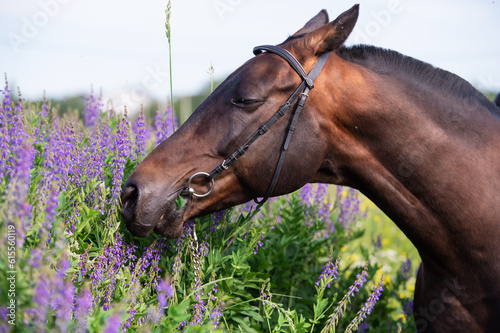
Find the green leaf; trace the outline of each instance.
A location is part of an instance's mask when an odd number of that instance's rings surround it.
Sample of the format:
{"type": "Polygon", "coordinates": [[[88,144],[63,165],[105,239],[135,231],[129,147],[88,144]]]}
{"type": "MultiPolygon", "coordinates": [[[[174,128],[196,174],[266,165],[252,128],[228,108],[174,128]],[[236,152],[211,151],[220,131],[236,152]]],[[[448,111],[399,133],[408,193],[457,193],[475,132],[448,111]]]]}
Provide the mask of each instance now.
{"type": "Polygon", "coordinates": [[[180,195],[175,199],[176,207],[177,205],[177,210],[179,210],[183,208],[186,202],[182,196],[180,195]]]}
{"type": "Polygon", "coordinates": [[[169,307],[167,312],[169,317],[173,319],[173,320],[177,322],[181,322],[190,318],[192,314],[187,314],[186,312],[188,305],[189,307],[189,302],[184,302],[176,306],[171,306],[169,307]]]}
{"type": "Polygon", "coordinates": [[[314,305],[314,311],[317,319],[321,319],[323,316],[322,314],[324,309],[328,303],[328,299],[320,299],[316,302],[318,303],[314,305]]]}

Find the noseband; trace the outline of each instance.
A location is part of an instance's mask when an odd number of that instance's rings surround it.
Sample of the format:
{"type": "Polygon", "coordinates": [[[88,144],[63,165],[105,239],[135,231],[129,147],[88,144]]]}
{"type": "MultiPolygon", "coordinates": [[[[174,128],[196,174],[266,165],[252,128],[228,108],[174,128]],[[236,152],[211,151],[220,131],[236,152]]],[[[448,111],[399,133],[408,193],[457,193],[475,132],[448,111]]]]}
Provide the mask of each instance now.
{"type": "Polygon", "coordinates": [[[258,46],[253,49],[253,52],[256,56],[264,51],[278,55],[288,62],[301,78],[302,82],[288,99],[265,124],[260,127],[245,143],[236,150],[218,166],[209,173],[203,172],[199,172],[192,175],[188,181],[187,188],[182,191],[181,195],[192,195],[199,198],[208,196],[213,191],[215,184],[214,179],[225,170],[226,170],[243,155],[254,141],[259,137],[265,134],[279,119],[283,117],[292,106],[296,99],[298,99],[297,105],[293,113],[280,154],[271,182],[262,200],[254,199],[256,203],[260,204],[266,201],[270,196],[277,182],[291,138],[295,129],[298,118],[308,96],[309,91],[314,87],[314,82],[319,75],[328,58],[328,53],[321,55],[312,70],[307,74],[301,65],[291,53],[284,49],[276,46],[266,45],[264,46],[258,46]],[[191,181],[197,177],[206,177],[211,183],[211,187],[206,193],[198,194],[191,186],[191,181]]]}

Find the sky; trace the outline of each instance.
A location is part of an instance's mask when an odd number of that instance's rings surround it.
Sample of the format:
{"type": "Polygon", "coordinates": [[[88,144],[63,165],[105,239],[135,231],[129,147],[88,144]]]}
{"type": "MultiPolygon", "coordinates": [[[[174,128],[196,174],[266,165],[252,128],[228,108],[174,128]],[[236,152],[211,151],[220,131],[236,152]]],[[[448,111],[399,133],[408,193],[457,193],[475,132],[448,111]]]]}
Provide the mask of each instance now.
{"type": "MultiPolygon", "coordinates": [[[[169,62],[169,45],[165,33],[165,11],[168,1],[150,0],[139,1],[121,0],[0,0],[0,73],[6,73],[11,88],[19,86],[24,97],[30,99],[40,98],[45,92],[48,97],[61,98],[73,95],[88,95],[92,89],[125,104],[141,104],[151,97],[165,103],[170,97],[169,62]]],[[[361,1],[359,21],[345,45],[363,43],[392,49],[421,60],[459,75],[483,91],[500,91],[500,0],[377,0],[361,1]]],[[[222,79],[251,57],[253,46],[265,44],[278,44],[299,29],[323,8],[327,10],[331,21],[356,2],[341,0],[304,0],[173,0],[171,4],[171,35],[173,87],[174,97],[198,93],[210,83],[209,67],[213,66],[215,79],[222,79]]]]}

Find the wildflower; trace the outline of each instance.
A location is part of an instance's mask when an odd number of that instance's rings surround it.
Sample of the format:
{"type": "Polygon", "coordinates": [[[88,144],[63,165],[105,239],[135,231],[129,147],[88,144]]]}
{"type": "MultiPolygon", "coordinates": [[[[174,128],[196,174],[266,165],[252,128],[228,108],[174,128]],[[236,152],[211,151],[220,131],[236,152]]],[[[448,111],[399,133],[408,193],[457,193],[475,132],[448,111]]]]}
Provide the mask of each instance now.
{"type": "Polygon", "coordinates": [[[91,94],[87,99],[85,107],[82,112],[83,120],[85,127],[90,128],[94,128],[97,122],[97,120],[101,112],[100,110],[102,105],[100,96],[98,100],[94,96],[93,90],[91,90],[91,94]]]}
{"type": "Polygon", "coordinates": [[[121,314],[115,312],[108,318],[106,326],[103,332],[106,333],[116,333],[120,331],[122,325],[121,314]]]}
{"type": "Polygon", "coordinates": [[[337,258],[335,264],[333,262],[333,250],[334,249],[330,248],[330,257],[328,262],[323,266],[323,270],[317,281],[315,283],[316,286],[324,285],[328,288],[330,288],[331,284],[332,281],[338,277],[338,267],[340,259],[340,254],[337,258]]]}
{"type": "Polygon", "coordinates": [[[411,268],[412,270],[412,264],[411,259],[407,258],[402,264],[400,270],[400,274],[403,281],[408,281],[409,279],[412,275],[411,268]]]}
{"type": "Polygon", "coordinates": [[[4,177],[8,174],[8,170],[7,159],[9,155],[10,149],[10,139],[7,127],[11,122],[11,101],[10,92],[8,85],[7,77],[5,74],[5,86],[4,90],[0,90],[4,96],[2,103],[0,105],[0,179],[4,180],[4,177]]]}
{"type": "Polygon", "coordinates": [[[92,308],[92,295],[89,288],[85,287],[82,292],[80,296],[76,298],[76,305],[74,313],[75,325],[75,332],[79,333],[83,333],[87,331],[86,327],[87,325],[87,316],[89,315],[92,308]]]}
{"type": "Polygon", "coordinates": [[[170,282],[170,278],[169,278],[162,280],[159,284],[157,288],[158,294],[158,300],[159,306],[162,311],[168,306],[167,298],[172,298],[174,295],[174,291],[170,282]]]}
{"type": "Polygon", "coordinates": [[[109,151],[111,151],[110,147],[112,146],[112,139],[110,123],[110,119],[112,116],[111,112],[107,112],[101,117],[100,118],[99,126],[100,136],[100,146],[103,150],[104,152],[104,156],[106,156],[109,151]]]}
{"type": "Polygon", "coordinates": [[[28,201],[28,197],[30,182],[31,180],[30,171],[34,158],[34,151],[33,147],[29,141],[24,141],[20,150],[19,154],[16,159],[15,168],[13,171],[13,180],[9,183],[8,196],[8,202],[7,207],[10,207],[7,220],[7,224],[17,224],[16,231],[17,235],[16,239],[16,243],[19,247],[23,245],[26,235],[29,230],[29,223],[31,219],[31,205],[28,201]]]}
{"type": "Polygon", "coordinates": [[[403,301],[403,314],[406,316],[411,316],[413,312],[413,302],[415,302],[411,299],[407,298],[405,299],[407,300],[403,301]]]}
{"type": "Polygon", "coordinates": [[[73,300],[74,298],[75,288],[72,282],[69,280],[63,283],[61,278],[57,279],[56,277],[55,282],[55,286],[53,287],[55,292],[55,296],[51,306],[56,312],[56,325],[59,329],[60,332],[66,332],[68,329],[68,324],[70,323],[72,315],[72,311],[74,306],[73,300]]]}
{"type": "Polygon", "coordinates": [[[49,194],[46,200],[45,213],[45,218],[42,223],[42,227],[40,230],[40,237],[45,233],[49,236],[47,243],[49,243],[50,239],[50,231],[53,227],[53,223],[57,214],[59,202],[59,193],[60,189],[56,182],[52,182],[48,191],[49,194]]]}
{"type": "Polygon", "coordinates": [[[269,277],[264,282],[261,289],[260,296],[260,300],[262,301],[262,305],[269,305],[273,308],[275,308],[276,304],[271,301],[272,297],[272,294],[270,290],[271,286],[269,277]]]}
{"type": "Polygon", "coordinates": [[[145,121],[144,110],[143,106],[141,106],[141,112],[137,120],[134,124],[134,131],[136,135],[135,146],[135,156],[137,161],[140,161],[144,157],[146,146],[145,130],[146,131],[145,125],[146,125],[145,121]]]}
{"type": "Polygon", "coordinates": [[[159,145],[163,141],[170,136],[173,132],[173,126],[178,123],[176,116],[174,114],[174,119],[172,119],[172,113],[169,107],[164,113],[160,112],[158,108],[154,120],[154,129],[156,138],[156,142],[155,146],[159,145]]]}
{"type": "Polygon", "coordinates": [[[32,300],[33,300],[34,308],[29,311],[32,315],[32,321],[37,331],[45,331],[45,327],[47,318],[47,312],[49,308],[50,292],[48,280],[45,274],[43,273],[38,277],[37,281],[32,300]]]}
{"type": "Polygon", "coordinates": [[[344,228],[350,224],[354,223],[361,215],[360,210],[360,205],[361,201],[357,190],[350,188],[347,189],[345,197],[343,194],[344,192],[344,186],[337,186],[337,195],[336,193],[337,201],[337,206],[339,210],[339,214],[337,220],[344,228]]]}
{"type": "Polygon", "coordinates": [[[224,219],[226,212],[227,211],[223,210],[212,214],[212,217],[210,225],[206,228],[208,229],[212,232],[216,232],[219,225],[224,219]]]}
{"type": "Polygon", "coordinates": [[[117,132],[113,143],[114,149],[114,155],[112,167],[113,176],[111,182],[112,188],[111,192],[113,201],[117,202],[121,192],[122,182],[123,173],[127,159],[130,143],[128,136],[128,130],[126,113],[119,122],[117,126],[117,132]]]}
{"type": "Polygon", "coordinates": [[[36,269],[40,268],[40,262],[42,261],[44,253],[42,248],[39,246],[36,247],[31,250],[31,255],[28,259],[28,263],[31,267],[32,268],[36,269]]]}
{"type": "Polygon", "coordinates": [[[314,194],[314,203],[317,205],[323,205],[324,203],[327,199],[327,192],[328,184],[326,184],[318,183],[317,186],[316,190],[314,194]]]}
{"type": "Polygon", "coordinates": [[[220,318],[222,317],[223,313],[220,305],[217,305],[210,313],[210,317],[211,321],[215,328],[217,328],[220,323],[220,318]]]}
{"type": "Polygon", "coordinates": [[[201,255],[205,257],[208,256],[210,249],[209,250],[209,245],[207,241],[204,241],[199,247],[200,256],[201,255]]]}
{"type": "Polygon", "coordinates": [[[366,264],[362,272],[357,274],[355,282],[349,288],[348,292],[344,296],[332,314],[327,321],[326,325],[321,332],[329,332],[332,328],[336,326],[338,322],[345,310],[350,300],[359,290],[363,286],[366,281],[366,276],[368,275],[367,271],[369,266],[366,264]]]}
{"type": "Polygon", "coordinates": [[[156,139],[155,143],[155,147],[161,143],[164,139],[164,135],[162,129],[163,124],[164,120],[164,116],[161,112],[159,108],[157,108],[155,115],[153,119],[153,123],[154,131],[156,139]]]}
{"type": "Polygon", "coordinates": [[[258,239],[257,246],[254,251],[254,252],[252,253],[257,254],[260,246],[261,248],[263,245],[262,241],[264,237],[264,235],[262,232],[260,239],[259,241],[258,239]]]}
{"type": "Polygon", "coordinates": [[[351,332],[357,330],[359,325],[372,311],[377,301],[378,301],[383,290],[383,276],[378,284],[379,285],[372,287],[373,291],[372,292],[361,309],[356,316],[346,328],[346,332],[351,332]]]}
{"type": "MultiPolygon", "coordinates": [[[[106,152],[105,147],[102,147],[103,142],[102,138],[101,129],[97,128],[94,135],[89,139],[89,147],[90,149],[86,155],[85,175],[89,181],[90,180],[96,179],[100,181],[104,181],[104,169],[106,156],[106,152]]],[[[95,196],[99,196],[96,193],[95,196]]]]}
{"type": "Polygon", "coordinates": [[[302,203],[306,205],[310,205],[311,201],[311,200],[313,197],[313,192],[312,185],[308,183],[301,188],[298,195],[301,200],[302,203]]]}
{"type": "Polygon", "coordinates": [[[182,259],[181,257],[182,253],[180,252],[179,251],[174,260],[174,261],[172,269],[172,284],[174,287],[179,285],[180,279],[181,270],[182,264],[182,259]]]}
{"type": "Polygon", "coordinates": [[[6,305],[5,307],[0,308],[0,332],[9,332],[11,329],[10,324],[8,324],[9,317],[8,319],[7,315],[9,311],[9,310],[6,305]]]}
{"type": "Polygon", "coordinates": [[[164,123],[162,129],[166,138],[173,134],[175,127],[177,127],[178,121],[177,117],[176,117],[175,113],[172,112],[172,108],[169,106],[167,109],[166,114],[166,118],[164,123]]]}

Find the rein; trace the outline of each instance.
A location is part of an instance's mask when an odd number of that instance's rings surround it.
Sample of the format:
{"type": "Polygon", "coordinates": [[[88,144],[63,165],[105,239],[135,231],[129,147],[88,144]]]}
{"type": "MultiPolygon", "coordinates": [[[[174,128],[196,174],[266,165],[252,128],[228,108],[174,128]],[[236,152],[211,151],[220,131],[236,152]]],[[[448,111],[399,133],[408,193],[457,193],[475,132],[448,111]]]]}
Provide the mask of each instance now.
{"type": "Polygon", "coordinates": [[[292,106],[296,99],[298,99],[297,105],[292,115],[292,119],[287,130],[286,135],[272,179],[268,188],[262,200],[254,199],[256,203],[261,204],[267,201],[275,187],[278,180],[279,176],[289,144],[296,126],[298,118],[304,105],[310,91],[314,86],[314,82],[322,70],[328,58],[328,53],[321,55],[312,70],[307,74],[300,63],[291,53],[284,49],[276,46],[266,45],[254,47],[253,52],[256,56],[264,51],[275,54],[286,60],[302,79],[301,83],[292,94],[285,103],[283,103],[271,118],[263,125],[241,146],[237,149],[219,165],[209,173],[203,172],[198,172],[192,175],[188,181],[187,188],[182,191],[181,195],[186,196],[192,195],[201,198],[207,196],[213,191],[215,184],[214,179],[234,163],[245,153],[253,142],[259,137],[265,134],[279,119],[283,117],[292,106]],[[193,179],[201,176],[206,177],[211,183],[211,188],[205,193],[199,194],[190,186],[193,179]]]}

